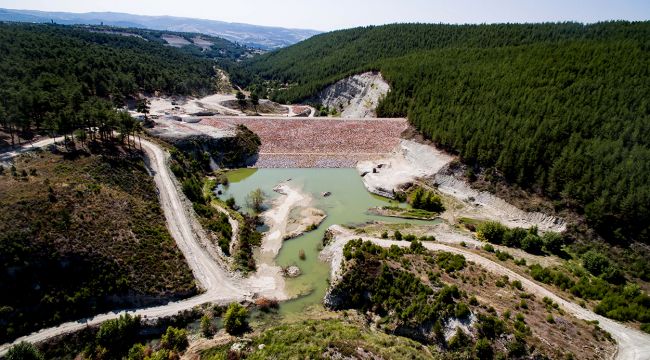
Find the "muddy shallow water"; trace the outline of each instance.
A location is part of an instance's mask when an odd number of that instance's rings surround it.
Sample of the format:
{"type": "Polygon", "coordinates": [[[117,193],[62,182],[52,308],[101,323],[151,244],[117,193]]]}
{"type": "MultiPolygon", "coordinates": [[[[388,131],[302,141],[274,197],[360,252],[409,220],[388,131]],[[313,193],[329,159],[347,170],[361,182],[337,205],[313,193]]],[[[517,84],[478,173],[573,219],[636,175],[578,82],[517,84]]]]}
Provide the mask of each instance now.
{"type": "Polygon", "coordinates": [[[261,188],[270,199],[280,196],[272,190],[278,183],[291,179],[289,183],[314,197],[313,206],[326,212],[327,217],[318,229],[293,239],[285,241],[275,261],[280,266],[298,265],[303,274],[294,279],[286,279],[287,291],[290,295],[302,295],[281,305],[280,312],[285,315],[300,312],[307,306],[320,304],[328,286],[329,266],[318,259],[324,233],[329,226],[336,224],[357,224],[369,221],[380,221],[394,223],[434,224],[434,221],[405,220],[368,214],[367,210],[372,207],[390,205],[390,200],[368,193],[362,183],[361,178],[355,169],[239,169],[228,173],[230,184],[224,188],[220,188],[224,193],[220,196],[223,200],[233,195],[238,205],[245,207],[247,194],[257,188],[261,188]],[[303,249],[305,253],[305,260],[299,259],[299,253],[303,249]],[[332,192],[327,198],[321,195],[325,192],[332,192]]]}

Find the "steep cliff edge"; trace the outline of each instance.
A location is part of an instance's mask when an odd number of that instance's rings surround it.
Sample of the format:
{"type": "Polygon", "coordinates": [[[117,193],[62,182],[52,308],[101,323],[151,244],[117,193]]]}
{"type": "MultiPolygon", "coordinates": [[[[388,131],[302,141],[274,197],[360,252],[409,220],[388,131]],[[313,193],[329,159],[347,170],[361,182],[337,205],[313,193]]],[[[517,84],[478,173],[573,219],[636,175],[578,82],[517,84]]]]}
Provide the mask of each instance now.
{"type": "Polygon", "coordinates": [[[317,99],[322,105],[336,111],[341,117],[348,118],[369,118],[376,117],[376,109],[380,98],[386,95],[391,88],[379,72],[367,72],[362,74],[358,74],[339,81],[334,84],[329,86],[318,94],[317,99]]]}

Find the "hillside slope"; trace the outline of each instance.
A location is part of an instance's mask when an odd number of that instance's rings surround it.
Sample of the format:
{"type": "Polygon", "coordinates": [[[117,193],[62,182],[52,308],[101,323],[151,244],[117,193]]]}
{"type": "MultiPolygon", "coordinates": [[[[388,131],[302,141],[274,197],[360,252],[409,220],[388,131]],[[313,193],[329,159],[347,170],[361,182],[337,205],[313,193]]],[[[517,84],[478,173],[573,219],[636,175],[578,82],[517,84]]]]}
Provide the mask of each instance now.
{"type": "Polygon", "coordinates": [[[15,133],[28,140],[34,137],[34,132],[69,134],[78,129],[84,129],[89,133],[97,130],[105,135],[111,129],[116,129],[115,118],[119,116],[115,109],[126,105],[127,101],[138,99],[142,93],[152,93],[182,95],[198,95],[214,91],[216,73],[213,60],[199,57],[183,49],[178,49],[165,45],[163,41],[146,40],[142,37],[153,35],[142,33],[138,36],[126,36],[113,33],[102,33],[83,28],[55,25],[10,24],[0,23],[0,78],[0,124],[7,133],[11,133],[11,140],[0,142],[0,147],[14,141],[15,133]]]}
{"type": "Polygon", "coordinates": [[[0,179],[0,297],[0,343],[40,328],[114,309],[158,304],[195,294],[196,288],[191,271],[167,230],[154,185],[140,157],[132,153],[111,151],[90,156],[85,152],[60,154],[45,153],[24,155],[16,159],[15,175],[5,167],[0,179]]]}
{"type": "Polygon", "coordinates": [[[501,178],[539,192],[556,201],[557,208],[568,207],[585,214],[590,223],[608,239],[618,242],[635,239],[650,243],[650,143],[650,86],[650,22],[612,22],[584,25],[575,23],[510,25],[393,25],[352,29],[319,35],[289,48],[257,57],[231,69],[232,79],[239,84],[263,86],[278,83],[286,85],[269,89],[272,98],[280,102],[306,100],[327,86],[349,75],[370,70],[379,70],[391,86],[391,91],[377,109],[380,116],[407,116],[417,129],[439,146],[459,154],[467,164],[487,169],[493,179],[501,178]]]}
{"type": "Polygon", "coordinates": [[[48,12],[29,10],[0,9],[0,21],[12,21],[46,23],[53,21],[57,23],[71,25],[75,24],[104,25],[174,31],[199,33],[221,37],[231,41],[266,50],[288,46],[319,33],[318,31],[311,30],[279,28],[201,19],[186,18],[169,16],[148,16],[119,13],[99,12],[85,13],[48,12]]]}

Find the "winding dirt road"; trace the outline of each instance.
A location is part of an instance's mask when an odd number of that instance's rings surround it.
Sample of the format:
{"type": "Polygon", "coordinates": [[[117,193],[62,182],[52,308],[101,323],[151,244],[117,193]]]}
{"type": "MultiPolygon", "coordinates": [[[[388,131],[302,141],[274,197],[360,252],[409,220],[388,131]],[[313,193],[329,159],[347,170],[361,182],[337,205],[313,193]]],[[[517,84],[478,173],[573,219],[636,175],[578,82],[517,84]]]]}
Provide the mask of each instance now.
{"type": "MultiPolygon", "coordinates": [[[[199,284],[205,292],[197,296],[177,302],[171,302],[165,305],[127,312],[134,315],[139,315],[150,319],[174,315],[181,311],[186,310],[205,303],[223,303],[251,299],[254,294],[250,289],[248,281],[233,275],[218,265],[201,246],[195,236],[190,215],[186,212],[167,164],[168,153],[155,144],[143,139],[142,146],[145,152],[147,165],[153,177],[159,193],[160,200],[170,233],[183,253],[199,284]]],[[[107,320],[117,318],[127,311],[114,311],[78,321],[65,323],[55,327],[44,329],[18,339],[12,344],[4,344],[0,346],[0,356],[3,356],[11,345],[23,341],[35,343],[43,341],[56,336],[80,330],[89,325],[96,325],[107,320]]],[[[53,143],[55,139],[47,139],[33,145],[24,147],[9,153],[1,154],[0,159],[7,160],[29,150],[39,146],[43,147],[53,143]]]]}
{"type": "MultiPolygon", "coordinates": [[[[508,276],[511,280],[519,280],[527,291],[541,297],[549,297],[574,316],[588,321],[597,320],[601,328],[609,332],[618,344],[616,359],[625,360],[645,360],[650,359],[650,336],[638,330],[629,328],[615,321],[596,314],[591,311],[576,304],[565,300],[537,283],[493,261],[466,250],[438,243],[422,242],[426,248],[433,251],[444,251],[463,255],[467,260],[475,263],[495,274],[508,276]]],[[[365,241],[370,241],[382,247],[389,247],[394,244],[404,248],[410,246],[410,242],[404,241],[395,241],[359,236],[340,226],[335,225],[330,228],[334,235],[334,240],[323,250],[324,256],[332,263],[332,278],[335,279],[340,268],[342,257],[343,248],[348,241],[360,238],[365,241]]]]}
{"type": "MultiPolygon", "coordinates": [[[[156,144],[142,139],[142,145],[146,155],[147,164],[154,178],[170,233],[183,253],[199,284],[206,292],[192,298],[155,307],[136,310],[129,313],[151,319],[169,316],[205,303],[223,303],[253,298],[253,290],[264,290],[255,286],[255,282],[235,276],[219,266],[201,246],[197,239],[191,218],[183,206],[182,200],[167,164],[168,154],[156,144]]],[[[618,343],[617,359],[641,360],[650,358],[650,336],[637,330],[628,328],[618,322],[605,318],[575,304],[565,300],[533,281],[524,277],[501,265],[469,251],[438,243],[427,243],[423,246],[434,251],[445,251],[464,255],[466,259],[484,267],[495,274],[504,275],[520,281],[526,290],[541,297],[547,296],[578,318],[598,321],[601,328],[611,333],[618,343]]],[[[42,330],[17,339],[14,344],[21,341],[40,342],[64,334],[80,330],[89,325],[97,325],[104,321],[119,317],[125,311],[108,313],[42,330]]],[[[341,263],[343,246],[351,239],[361,238],[338,226],[332,226],[336,238],[322,251],[332,263],[333,280],[341,263]]],[[[46,146],[53,143],[55,139],[47,139],[8,153],[0,154],[0,161],[7,161],[17,155],[34,148],[46,146]]],[[[409,246],[410,242],[385,240],[366,237],[361,237],[386,248],[394,244],[404,247],[409,246]]],[[[0,345],[0,356],[3,356],[12,344],[0,345]]],[[[279,286],[275,284],[264,284],[267,291],[271,291],[279,286]]],[[[257,285],[270,279],[260,278],[257,285]]]]}

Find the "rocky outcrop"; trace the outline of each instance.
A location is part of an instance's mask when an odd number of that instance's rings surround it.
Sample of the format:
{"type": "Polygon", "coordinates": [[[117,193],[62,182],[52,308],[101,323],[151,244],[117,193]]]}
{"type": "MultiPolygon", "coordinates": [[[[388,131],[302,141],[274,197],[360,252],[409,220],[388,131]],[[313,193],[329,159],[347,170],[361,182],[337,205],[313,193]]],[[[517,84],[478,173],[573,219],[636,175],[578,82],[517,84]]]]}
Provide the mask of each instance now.
{"type": "Polygon", "coordinates": [[[339,81],[320,92],[316,100],[324,106],[335,110],[341,117],[348,118],[369,118],[376,117],[376,109],[380,98],[386,95],[390,89],[390,87],[378,72],[366,72],[368,73],[359,74],[339,81]]]}

